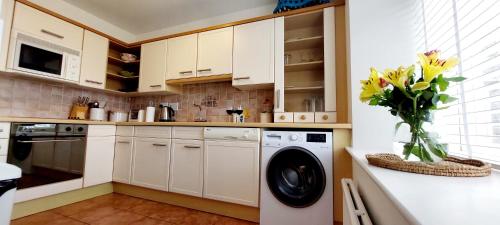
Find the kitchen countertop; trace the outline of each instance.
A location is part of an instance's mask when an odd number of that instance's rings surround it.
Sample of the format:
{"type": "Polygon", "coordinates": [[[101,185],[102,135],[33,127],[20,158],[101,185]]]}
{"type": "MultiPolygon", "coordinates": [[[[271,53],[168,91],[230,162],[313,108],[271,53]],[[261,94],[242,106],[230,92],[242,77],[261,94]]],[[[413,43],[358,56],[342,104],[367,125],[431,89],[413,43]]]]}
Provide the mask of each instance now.
{"type": "Polygon", "coordinates": [[[353,125],[345,123],[324,124],[316,123],[243,123],[221,122],[119,122],[99,121],[79,120],[59,119],[37,118],[11,117],[0,117],[0,122],[5,122],[50,123],[69,123],[78,124],[101,125],[111,125],[134,126],[189,126],[212,127],[244,127],[267,128],[303,128],[326,129],[351,129],[353,125]]]}
{"type": "Polygon", "coordinates": [[[386,194],[389,198],[399,209],[406,219],[416,225],[443,225],[447,224],[460,225],[468,225],[473,224],[490,225],[499,224],[500,218],[500,204],[500,172],[494,169],[489,177],[477,177],[471,178],[434,176],[402,172],[376,167],[368,164],[364,154],[387,152],[387,150],[383,151],[347,148],[347,150],[353,158],[369,175],[386,194]]]}

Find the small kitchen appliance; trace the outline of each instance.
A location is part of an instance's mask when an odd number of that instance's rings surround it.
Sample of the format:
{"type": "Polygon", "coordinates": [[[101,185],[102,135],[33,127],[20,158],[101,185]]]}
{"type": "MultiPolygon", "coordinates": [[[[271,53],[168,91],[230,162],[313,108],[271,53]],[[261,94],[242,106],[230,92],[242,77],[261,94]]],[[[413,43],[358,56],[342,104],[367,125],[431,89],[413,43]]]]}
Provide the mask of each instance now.
{"type": "Polygon", "coordinates": [[[165,103],[162,103],[158,106],[160,106],[160,117],[159,121],[162,122],[174,122],[175,120],[175,111],[170,105],[165,103]]]}

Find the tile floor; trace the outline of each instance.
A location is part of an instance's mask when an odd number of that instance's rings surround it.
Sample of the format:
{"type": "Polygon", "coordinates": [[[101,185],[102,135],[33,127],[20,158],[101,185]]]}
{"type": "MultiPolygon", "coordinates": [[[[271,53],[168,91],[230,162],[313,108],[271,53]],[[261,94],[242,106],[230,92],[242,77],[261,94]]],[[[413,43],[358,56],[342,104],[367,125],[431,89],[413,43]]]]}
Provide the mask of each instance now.
{"type": "Polygon", "coordinates": [[[11,225],[82,225],[86,224],[99,225],[203,225],[257,225],[256,223],[240,220],[175,206],[142,199],[119,194],[109,194],[54,209],[18,219],[12,221],[11,225]]]}

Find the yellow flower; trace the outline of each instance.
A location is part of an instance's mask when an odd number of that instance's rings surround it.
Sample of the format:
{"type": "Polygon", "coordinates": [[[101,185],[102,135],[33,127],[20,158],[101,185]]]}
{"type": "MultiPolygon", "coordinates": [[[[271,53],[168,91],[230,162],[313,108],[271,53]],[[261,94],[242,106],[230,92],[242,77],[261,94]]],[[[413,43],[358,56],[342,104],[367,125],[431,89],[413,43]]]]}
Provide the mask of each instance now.
{"type": "Polygon", "coordinates": [[[458,64],[458,59],[455,57],[451,57],[445,60],[439,58],[439,51],[435,50],[429,52],[418,54],[419,60],[423,70],[424,81],[431,82],[434,78],[440,74],[453,68],[458,64]]]}
{"type": "Polygon", "coordinates": [[[411,66],[407,68],[405,68],[401,66],[397,69],[396,70],[392,69],[386,69],[384,72],[383,76],[384,80],[385,80],[394,86],[404,91],[406,89],[406,85],[408,81],[413,75],[414,69],[414,65],[411,66]]]}
{"type": "Polygon", "coordinates": [[[362,86],[362,90],[360,94],[360,99],[363,103],[370,100],[372,96],[377,95],[383,92],[384,83],[382,82],[384,81],[379,78],[379,72],[374,68],[370,68],[370,76],[368,80],[362,80],[361,82],[362,86]]]}
{"type": "Polygon", "coordinates": [[[423,82],[419,82],[415,83],[411,89],[413,91],[418,91],[427,89],[430,85],[430,83],[429,82],[421,81],[423,82]]]}

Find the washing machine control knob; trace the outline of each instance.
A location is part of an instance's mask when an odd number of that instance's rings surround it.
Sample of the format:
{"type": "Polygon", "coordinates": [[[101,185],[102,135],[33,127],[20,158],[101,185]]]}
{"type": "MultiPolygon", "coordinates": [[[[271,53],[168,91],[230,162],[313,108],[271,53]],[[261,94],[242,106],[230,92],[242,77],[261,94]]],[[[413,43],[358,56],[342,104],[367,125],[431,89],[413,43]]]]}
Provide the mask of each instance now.
{"type": "Polygon", "coordinates": [[[291,141],[295,141],[298,140],[298,136],[295,134],[291,134],[289,137],[289,138],[291,141]]]}

